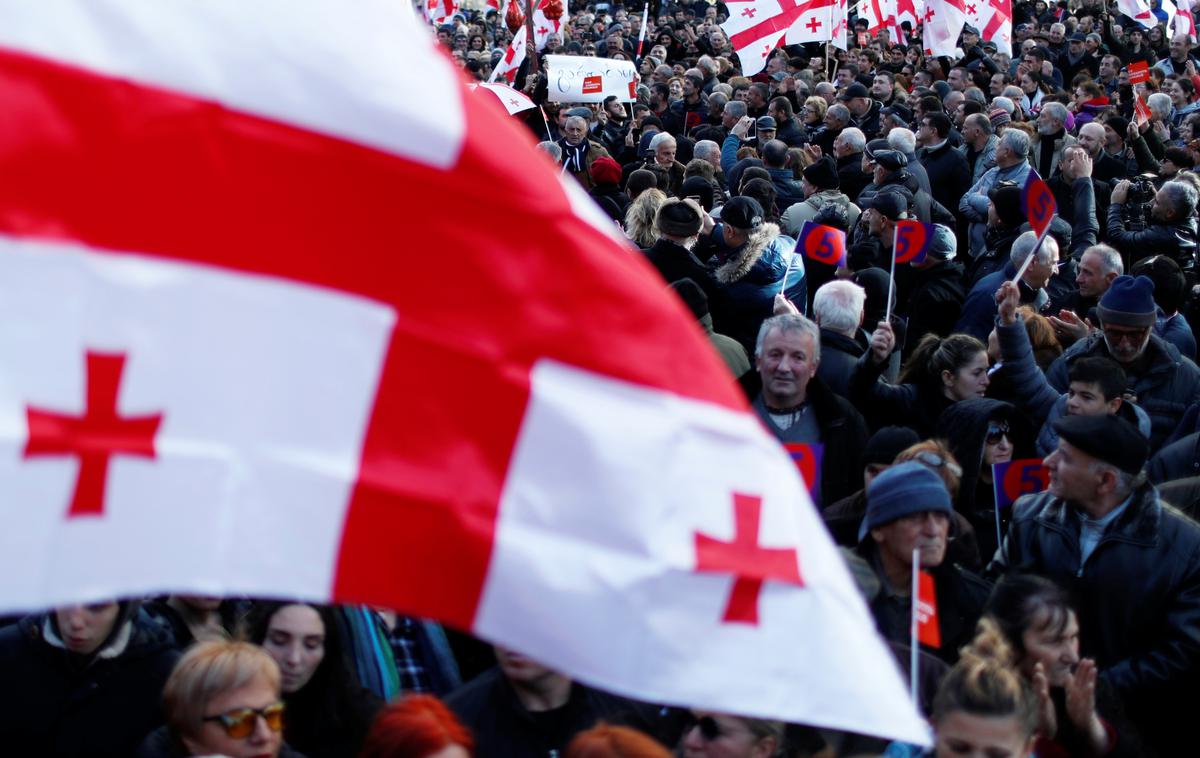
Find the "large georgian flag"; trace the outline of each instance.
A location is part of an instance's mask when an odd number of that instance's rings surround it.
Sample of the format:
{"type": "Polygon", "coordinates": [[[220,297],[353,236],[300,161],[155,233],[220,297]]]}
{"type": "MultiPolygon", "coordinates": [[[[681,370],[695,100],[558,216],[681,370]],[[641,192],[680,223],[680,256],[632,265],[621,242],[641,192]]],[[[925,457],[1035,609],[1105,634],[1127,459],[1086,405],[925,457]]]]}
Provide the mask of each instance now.
{"type": "Polygon", "coordinates": [[[966,14],[964,0],[926,0],[923,21],[923,43],[927,55],[956,57],[958,48],[958,39],[966,22],[966,14]]]}
{"type": "Polygon", "coordinates": [[[529,135],[464,88],[454,68],[400,3],[362,0],[350,5],[276,0],[173,0],[169,3],[65,0],[8,5],[0,33],[0,397],[0,611],[123,595],[170,591],[280,596],[380,604],[445,621],[530,654],[587,682],[645,699],[786,719],[920,741],[926,732],[785,451],[762,429],[694,322],[576,186],[535,156],[529,135]]]}
{"type": "Polygon", "coordinates": [[[780,45],[810,42],[832,42],[835,38],[835,31],[841,23],[844,37],[846,8],[845,3],[838,0],[728,0],[729,17],[721,26],[739,58],[742,74],[752,76],[762,71],[771,52],[780,45]]]}
{"type": "Polygon", "coordinates": [[[964,0],[964,8],[968,23],[980,32],[981,39],[995,43],[999,52],[1012,56],[1012,39],[1011,0],[964,0]]]}

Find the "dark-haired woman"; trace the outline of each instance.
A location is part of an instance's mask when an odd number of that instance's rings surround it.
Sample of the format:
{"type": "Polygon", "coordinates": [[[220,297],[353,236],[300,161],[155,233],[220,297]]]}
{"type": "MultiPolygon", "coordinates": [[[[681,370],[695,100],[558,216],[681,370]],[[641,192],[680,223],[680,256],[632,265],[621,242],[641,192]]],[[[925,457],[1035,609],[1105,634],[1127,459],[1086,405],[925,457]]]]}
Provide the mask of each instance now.
{"type": "Polygon", "coordinates": [[[932,334],[923,337],[902,369],[896,386],[877,381],[896,345],[890,324],[881,321],[871,338],[871,350],[858,364],[850,383],[850,399],[863,414],[873,429],[887,425],[910,426],[924,439],[933,436],[942,412],[955,403],[970,398],[983,397],[989,382],[986,345],[970,335],[954,334],[944,338],[932,334]]]}
{"type": "Polygon", "coordinates": [[[1094,661],[1080,657],[1078,619],[1065,590],[1050,580],[1033,575],[1011,574],[998,581],[983,616],[990,620],[1004,637],[1013,654],[1013,664],[1038,695],[1040,700],[1039,735],[1034,751],[1041,758],[1053,758],[1057,756],[1118,756],[1149,755],[1124,720],[1119,702],[1098,677],[1094,661]]]}
{"type": "Polygon", "coordinates": [[[334,615],[329,607],[300,603],[266,602],[256,607],[251,632],[251,641],[261,645],[280,667],[281,686],[287,709],[284,738],[289,745],[310,758],[351,758],[357,755],[375,714],[383,706],[380,699],[357,684],[350,672],[334,615]]]}

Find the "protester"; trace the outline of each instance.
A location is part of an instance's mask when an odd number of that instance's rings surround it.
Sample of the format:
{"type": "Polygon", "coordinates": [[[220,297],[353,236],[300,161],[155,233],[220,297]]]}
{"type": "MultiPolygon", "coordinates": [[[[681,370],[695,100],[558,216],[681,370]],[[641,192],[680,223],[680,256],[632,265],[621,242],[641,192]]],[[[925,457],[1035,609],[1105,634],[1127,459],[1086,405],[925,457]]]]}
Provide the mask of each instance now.
{"type": "Polygon", "coordinates": [[[220,754],[234,758],[270,757],[303,758],[284,743],[282,738],[286,707],[281,699],[279,670],[274,661],[259,647],[243,642],[209,642],[198,643],[179,660],[163,688],[162,696],[167,725],[148,736],[138,754],[139,758],[169,758],[220,754]]]}
{"type": "Polygon", "coordinates": [[[251,630],[251,640],[262,646],[278,665],[281,672],[281,686],[287,709],[284,737],[289,744],[309,758],[355,756],[361,746],[371,722],[383,703],[375,696],[357,684],[348,668],[345,646],[332,610],[326,607],[295,603],[263,602],[255,610],[251,630]]]}
{"type": "Polygon", "coordinates": [[[379,713],[366,738],[357,758],[472,758],[474,747],[474,740],[469,732],[440,700],[428,695],[414,695],[392,704],[379,713]]]}
{"type": "Polygon", "coordinates": [[[21,619],[18,623],[0,629],[0,671],[4,673],[0,694],[0,739],[5,751],[17,755],[96,756],[131,756],[148,732],[164,723],[160,702],[161,691],[179,655],[168,627],[150,616],[137,601],[126,600],[67,606],[21,619]]]}

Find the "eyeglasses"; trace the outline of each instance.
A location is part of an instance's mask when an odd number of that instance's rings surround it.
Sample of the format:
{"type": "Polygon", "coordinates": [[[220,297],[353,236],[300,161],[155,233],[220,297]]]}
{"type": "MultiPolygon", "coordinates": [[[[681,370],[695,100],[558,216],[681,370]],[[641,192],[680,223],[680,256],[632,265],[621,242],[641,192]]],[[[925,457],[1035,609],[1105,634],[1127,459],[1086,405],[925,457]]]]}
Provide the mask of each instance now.
{"type": "Polygon", "coordinates": [[[282,730],[284,725],[283,720],[285,704],[280,701],[260,709],[246,708],[237,709],[213,716],[203,717],[204,722],[215,721],[220,723],[229,737],[235,739],[242,739],[248,737],[254,732],[257,719],[260,715],[271,731],[278,732],[282,730]]]}
{"type": "Polygon", "coordinates": [[[1110,327],[1103,327],[1103,333],[1105,338],[1109,343],[1116,344],[1123,342],[1128,342],[1132,344],[1138,344],[1145,338],[1148,328],[1129,330],[1117,330],[1110,327]]]}
{"type": "Polygon", "coordinates": [[[701,736],[706,742],[714,741],[723,735],[723,730],[713,717],[709,716],[698,718],[690,714],[690,720],[685,727],[684,732],[685,735],[695,728],[699,729],[701,736]]]}
{"type": "Polygon", "coordinates": [[[962,473],[961,467],[936,453],[928,451],[919,451],[913,457],[914,460],[928,467],[936,469],[944,467],[952,474],[957,477],[961,477],[962,473]]]}
{"type": "Polygon", "coordinates": [[[989,425],[985,439],[987,444],[998,444],[1002,438],[1008,438],[1011,430],[1007,424],[1000,424],[998,425],[989,425]]]}

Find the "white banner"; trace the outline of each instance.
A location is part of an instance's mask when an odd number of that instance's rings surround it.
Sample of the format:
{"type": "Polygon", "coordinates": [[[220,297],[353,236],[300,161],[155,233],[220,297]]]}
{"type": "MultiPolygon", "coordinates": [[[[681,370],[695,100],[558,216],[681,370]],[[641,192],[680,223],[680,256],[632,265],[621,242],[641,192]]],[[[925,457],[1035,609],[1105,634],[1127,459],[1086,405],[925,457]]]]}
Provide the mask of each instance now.
{"type": "Polygon", "coordinates": [[[624,103],[636,100],[637,72],[633,62],[594,57],[547,55],[545,59],[548,79],[548,100],[555,102],[578,103],[603,102],[608,96],[615,96],[624,103]]]}

